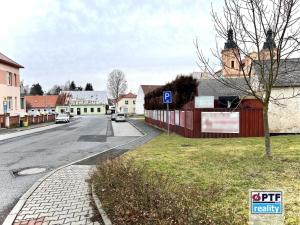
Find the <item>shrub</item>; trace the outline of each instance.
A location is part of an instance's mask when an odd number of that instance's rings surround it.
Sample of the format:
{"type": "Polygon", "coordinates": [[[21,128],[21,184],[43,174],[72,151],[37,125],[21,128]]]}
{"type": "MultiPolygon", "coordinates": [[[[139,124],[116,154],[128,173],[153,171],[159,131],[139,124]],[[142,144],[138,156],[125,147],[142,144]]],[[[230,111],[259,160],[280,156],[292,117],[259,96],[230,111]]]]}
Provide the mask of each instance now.
{"type": "Polygon", "coordinates": [[[144,105],[146,110],[152,110],[165,109],[166,107],[163,103],[162,97],[163,93],[163,91],[168,91],[166,90],[172,91],[173,95],[173,103],[169,105],[170,109],[179,109],[184,105],[190,101],[194,100],[194,98],[197,94],[197,90],[198,84],[197,80],[195,79],[191,76],[187,76],[179,75],[175,80],[170,83],[168,83],[162,87],[158,88],[151,92],[145,95],[145,103],[144,105]]]}
{"type": "Polygon", "coordinates": [[[233,211],[221,209],[223,207],[213,209],[209,207],[209,202],[216,201],[221,197],[222,191],[216,187],[211,187],[204,192],[197,189],[196,187],[178,184],[172,180],[161,174],[150,172],[145,167],[136,166],[132,160],[122,158],[107,161],[97,165],[97,170],[92,176],[92,181],[97,194],[101,200],[104,207],[113,224],[124,225],[124,224],[163,225],[169,224],[176,225],[195,224],[199,225],[203,224],[207,225],[240,224],[235,216],[233,211]]]}

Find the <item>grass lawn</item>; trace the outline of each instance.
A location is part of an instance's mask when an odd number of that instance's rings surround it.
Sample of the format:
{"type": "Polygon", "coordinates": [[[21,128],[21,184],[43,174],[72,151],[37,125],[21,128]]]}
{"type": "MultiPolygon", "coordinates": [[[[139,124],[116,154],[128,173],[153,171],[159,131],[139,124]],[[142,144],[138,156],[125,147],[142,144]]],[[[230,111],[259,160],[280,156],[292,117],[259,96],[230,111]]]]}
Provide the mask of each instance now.
{"type": "Polygon", "coordinates": [[[174,179],[179,183],[194,185],[201,190],[205,190],[212,187],[219,189],[221,194],[218,202],[213,202],[209,203],[211,207],[217,209],[221,207],[226,210],[228,208],[234,208],[238,214],[242,214],[248,217],[248,189],[284,189],[284,195],[286,224],[300,224],[300,135],[294,136],[280,136],[272,137],[273,159],[269,160],[264,158],[264,138],[243,138],[221,139],[189,139],[174,135],[168,136],[164,133],[141,147],[125,155],[133,158],[136,164],[146,166],[146,168],[152,171],[158,171],[174,179]]]}

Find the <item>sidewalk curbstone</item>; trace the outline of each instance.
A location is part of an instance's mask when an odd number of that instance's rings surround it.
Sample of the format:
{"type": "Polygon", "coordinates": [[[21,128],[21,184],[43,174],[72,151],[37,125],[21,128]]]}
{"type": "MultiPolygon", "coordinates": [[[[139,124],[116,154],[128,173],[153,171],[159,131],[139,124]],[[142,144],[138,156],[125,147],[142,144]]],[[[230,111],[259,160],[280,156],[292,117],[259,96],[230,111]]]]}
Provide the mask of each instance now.
{"type": "Polygon", "coordinates": [[[98,197],[95,192],[95,190],[93,184],[92,185],[92,194],[93,200],[98,210],[105,225],[112,225],[112,224],[111,220],[110,220],[102,206],[102,205],[99,198],[98,197]]]}

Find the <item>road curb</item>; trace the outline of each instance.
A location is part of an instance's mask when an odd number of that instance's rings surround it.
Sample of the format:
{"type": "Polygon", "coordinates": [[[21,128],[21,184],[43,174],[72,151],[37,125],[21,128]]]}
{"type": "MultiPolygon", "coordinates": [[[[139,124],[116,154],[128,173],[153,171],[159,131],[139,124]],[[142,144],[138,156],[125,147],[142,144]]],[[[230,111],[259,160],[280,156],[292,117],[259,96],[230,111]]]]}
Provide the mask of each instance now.
{"type": "Polygon", "coordinates": [[[94,157],[115,149],[131,143],[140,139],[146,136],[147,134],[143,131],[143,135],[135,139],[123,144],[107,149],[101,152],[97,153],[91,155],[75,161],[60,167],[48,173],[48,174],[41,178],[32,185],[22,196],[8,215],[4,221],[2,225],[12,225],[16,217],[24,205],[27,200],[36,189],[40,186],[42,182],[55,173],[60,170],[77,163],[92,157],[94,157]]]}
{"type": "Polygon", "coordinates": [[[105,225],[112,225],[112,224],[111,220],[110,220],[102,206],[102,205],[99,198],[98,197],[95,192],[94,186],[92,183],[92,194],[93,200],[98,210],[105,225]]]}
{"type": "Polygon", "coordinates": [[[60,124],[59,126],[51,127],[47,129],[43,130],[40,130],[35,132],[22,134],[11,137],[5,138],[6,139],[1,139],[1,135],[2,135],[17,134],[20,132],[24,132],[33,130],[41,128],[44,128],[55,125],[59,125],[57,124],[51,124],[39,127],[30,128],[19,131],[13,132],[12,133],[0,134],[0,141],[5,141],[10,140],[16,138],[23,137],[28,135],[32,135],[37,133],[42,132],[53,129],[60,127],[61,127],[69,125],[77,120],[77,119],[73,120],[72,122],[64,124],[60,124]]]}
{"type": "Polygon", "coordinates": [[[144,136],[148,135],[146,134],[148,133],[146,133],[138,127],[130,120],[127,121],[134,127],[144,136]]]}

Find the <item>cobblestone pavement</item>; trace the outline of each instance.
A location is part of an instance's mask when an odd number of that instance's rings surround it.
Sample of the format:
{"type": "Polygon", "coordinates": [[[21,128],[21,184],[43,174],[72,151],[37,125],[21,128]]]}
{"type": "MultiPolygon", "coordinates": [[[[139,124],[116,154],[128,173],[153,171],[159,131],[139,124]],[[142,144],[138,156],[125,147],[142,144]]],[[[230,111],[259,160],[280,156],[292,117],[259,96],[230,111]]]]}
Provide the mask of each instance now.
{"type": "Polygon", "coordinates": [[[41,225],[68,224],[72,225],[74,224],[78,225],[80,224],[84,225],[88,224],[95,225],[100,225],[100,218],[97,213],[93,208],[90,196],[90,190],[89,185],[86,179],[88,179],[92,166],[80,165],[71,165],[60,170],[53,174],[42,182],[40,185],[27,200],[25,204],[17,216],[14,222],[14,225],[34,225],[32,224],[41,225]]]}

